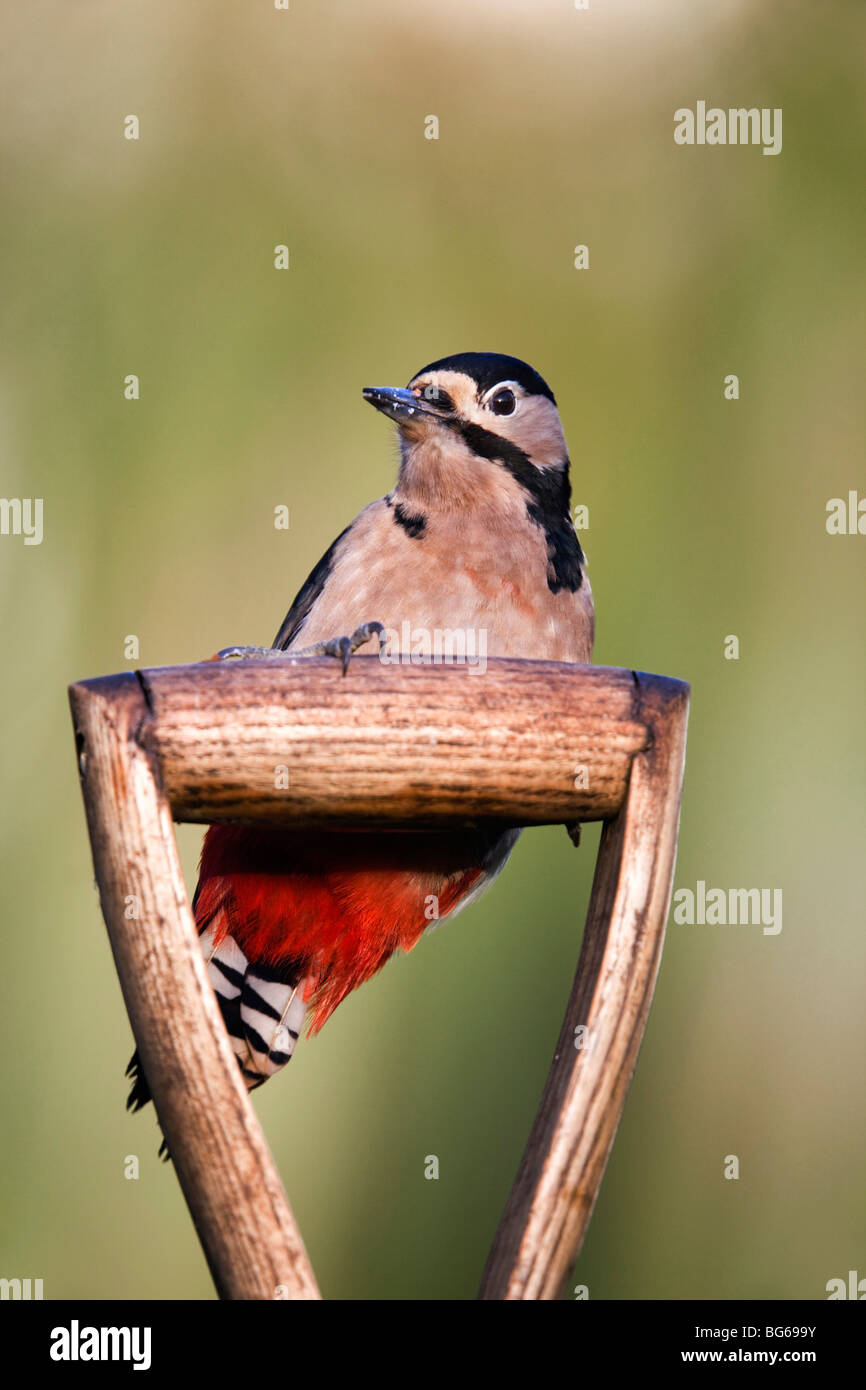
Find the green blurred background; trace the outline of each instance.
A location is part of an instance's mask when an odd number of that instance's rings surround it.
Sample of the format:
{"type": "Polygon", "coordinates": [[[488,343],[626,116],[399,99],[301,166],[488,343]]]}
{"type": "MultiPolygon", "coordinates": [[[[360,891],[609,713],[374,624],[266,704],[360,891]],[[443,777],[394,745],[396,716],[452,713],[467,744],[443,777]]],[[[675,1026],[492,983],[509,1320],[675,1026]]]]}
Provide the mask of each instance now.
{"type": "MultiPolygon", "coordinates": [[[[2,494],[44,498],[44,543],[0,537],[3,619],[2,1276],[43,1277],[46,1297],[211,1298],[213,1289],[172,1171],[159,1163],[153,1113],[128,1117],[123,1073],[132,1042],[95,895],[66,700],[70,680],[121,669],[196,660],[231,642],[269,642],[309,568],[362,505],[391,486],[397,454],[390,426],[360,400],[364,384],[403,384],[427,361],[458,350],[497,350],[526,358],[553,384],[566,428],[598,615],[596,660],[688,678],[693,695],[677,885],[783,888],[784,930],[671,926],[645,1044],[576,1278],[596,1298],[824,1298],[827,1279],[866,1269],[863,1184],[864,538],[826,534],[825,503],[863,484],[864,7],[858,3],[600,3],[581,13],[566,0],[439,0],[433,5],[292,0],[288,13],[260,4],[65,5],[53,0],[5,13],[2,257],[2,494]],[[675,146],[672,112],[697,103],[784,108],[784,151],[675,146]],[[740,1181],[723,1180],[724,1155],[739,1155],[740,1181]],[[126,374],[140,375],[141,400],[123,399],[126,374]],[[740,375],[740,400],[723,399],[725,374],[740,375]],[[275,244],[289,244],[291,269],[273,269],[275,244]],[[140,1180],[124,1180],[125,1155],[141,1156],[140,1180]],[[573,269],[575,244],[589,245],[590,270],[573,269]],[[123,139],[125,115],[140,117],[140,141],[123,139]],[[290,531],[273,529],[278,503],[291,507],[290,531]],[[124,661],[126,635],[139,636],[140,661],[124,661]],[[739,636],[740,660],[723,659],[726,635],[739,636]],[[439,141],[423,138],[428,114],[440,118],[439,141]]],[[[598,836],[594,826],[576,855],[561,827],[528,833],[491,895],[358,992],[255,1102],[328,1298],[471,1298],[534,1114],[572,980],[598,836]],[[425,1155],[439,1156],[440,1180],[424,1180],[425,1155]]],[[[182,826],[179,841],[192,883],[201,830],[182,826]]]]}

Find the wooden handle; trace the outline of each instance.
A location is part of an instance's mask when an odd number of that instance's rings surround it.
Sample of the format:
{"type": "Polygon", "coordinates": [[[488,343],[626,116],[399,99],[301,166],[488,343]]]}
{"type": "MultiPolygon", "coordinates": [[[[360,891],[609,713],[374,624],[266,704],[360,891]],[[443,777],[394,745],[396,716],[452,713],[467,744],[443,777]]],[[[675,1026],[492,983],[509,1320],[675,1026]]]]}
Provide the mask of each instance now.
{"type": "Polygon", "coordinates": [[[620,1119],[647,1022],[662,949],[674,873],[688,713],[688,686],[641,674],[640,710],[651,738],[633,761],[627,796],[618,814],[603,830],[580,957],[564,1021],[537,1116],[486,1267],[479,1297],[483,1299],[530,1300],[557,1298],[582,1245],[620,1119]]]}
{"type": "Polygon", "coordinates": [[[143,671],[140,676],[152,713],[145,741],[156,757],[176,820],[265,819],[307,824],[441,825],[485,817],[529,824],[607,818],[621,806],[632,757],[646,743],[646,730],[636,711],[636,687],[631,672],[539,662],[492,660],[483,675],[465,667],[384,666],[376,657],[354,657],[344,678],[335,660],[304,658],[214,663],[143,671]]]}
{"type": "Polygon", "coordinates": [[[168,1148],[218,1290],[227,1299],[319,1298],[315,1278],[274,1164],[245,1089],[205,970],[179,861],[169,807],[159,785],[158,770],[139,740],[150,715],[139,681],[131,674],[72,687],[70,693],[85,806],[101,903],[129,1016],[168,1148]]]}
{"type": "Polygon", "coordinates": [[[327,827],[436,827],[492,819],[518,825],[606,820],[577,978],[536,1124],[488,1264],[482,1298],[554,1298],[582,1240],[617,1126],[648,1013],[670,898],[683,766],[688,687],[680,682],[616,669],[492,659],[486,668],[382,665],[375,657],[354,657],[344,679],[337,661],[286,656],[142,671],[78,683],[70,688],[84,800],[102,906],[129,1015],[163,1131],[219,1292],[224,1298],[319,1298],[314,1274],[236,1064],[201,958],[170,822],[242,819],[327,827]],[[572,1044],[581,1023],[593,1042],[580,1052],[572,1044]]]}

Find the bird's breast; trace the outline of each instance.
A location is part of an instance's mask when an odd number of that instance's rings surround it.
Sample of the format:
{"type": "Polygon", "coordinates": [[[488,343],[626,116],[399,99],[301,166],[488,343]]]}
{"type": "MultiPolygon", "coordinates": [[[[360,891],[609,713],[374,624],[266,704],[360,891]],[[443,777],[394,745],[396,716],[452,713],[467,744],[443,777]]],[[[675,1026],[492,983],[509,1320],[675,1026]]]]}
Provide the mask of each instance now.
{"type": "Polygon", "coordinates": [[[332,569],[304,625],[292,645],[297,647],[349,633],[366,621],[379,620],[387,629],[389,654],[435,647],[437,641],[463,642],[476,653],[482,648],[487,655],[578,662],[591,661],[593,632],[592,594],[585,572],[577,590],[551,589],[547,548],[542,530],[531,523],[506,529],[483,526],[449,526],[440,518],[426,518],[423,527],[411,513],[402,522],[394,520],[394,508],[383,501],[366,508],[342,541],[332,569]]]}

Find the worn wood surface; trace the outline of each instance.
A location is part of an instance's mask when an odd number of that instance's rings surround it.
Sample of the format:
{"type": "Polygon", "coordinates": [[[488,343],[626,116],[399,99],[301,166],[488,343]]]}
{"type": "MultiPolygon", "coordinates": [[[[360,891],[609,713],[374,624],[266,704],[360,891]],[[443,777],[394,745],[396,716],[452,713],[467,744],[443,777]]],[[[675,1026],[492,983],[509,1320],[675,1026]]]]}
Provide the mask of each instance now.
{"type": "Polygon", "coordinates": [[[241,1078],[204,966],[180,866],[169,807],[159,785],[157,770],[138,739],[150,716],[137,678],[131,674],[72,687],[70,694],[96,879],[122,990],[169,1151],[220,1295],[228,1299],[319,1298],[315,1278],[275,1167],[241,1078]]]}
{"type": "Polygon", "coordinates": [[[382,666],[375,657],[354,657],[345,678],[334,660],[285,657],[148,670],[77,683],[70,691],[97,882],[127,1007],[175,1166],[221,1296],[231,1298],[318,1298],[315,1277],[239,1073],[204,970],[170,820],[248,819],[331,828],[456,826],[483,818],[524,825],[606,820],[577,978],[536,1123],[489,1260],[480,1296],[499,1299],[556,1298],[583,1238],[623,1106],[649,1010],[671,890],[684,750],[688,688],[679,682],[617,669],[491,659],[484,674],[456,666],[382,666]],[[577,1051],[574,1030],[583,1023],[588,1044],[577,1051]],[[131,897],[139,916],[127,915],[131,897]]]}
{"type": "Polygon", "coordinates": [[[689,689],[681,683],[640,675],[640,712],[650,734],[648,744],[634,759],[627,796],[618,815],[604,826],[581,953],[567,1010],[538,1114],[484,1273],[480,1298],[500,1300],[556,1299],[581,1247],[620,1119],[646,1025],[660,959],[672,888],[685,750],[689,689]]]}
{"type": "Polygon", "coordinates": [[[153,714],[146,738],[159,762],[173,812],[177,820],[262,819],[335,826],[375,820],[378,824],[440,825],[484,817],[520,820],[521,825],[607,818],[621,806],[632,756],[646,742],[646,731],[636,714],[636,689],[631,671],[512,660],[490,661],[484,674],[459,666],[382,666],[376,657],[355,656],[344,679],[333,659],[246,660],[143,671],[141,677],[153,714]],[[289,786],[279,786],[278,767],[286,768],[289,786]]]}

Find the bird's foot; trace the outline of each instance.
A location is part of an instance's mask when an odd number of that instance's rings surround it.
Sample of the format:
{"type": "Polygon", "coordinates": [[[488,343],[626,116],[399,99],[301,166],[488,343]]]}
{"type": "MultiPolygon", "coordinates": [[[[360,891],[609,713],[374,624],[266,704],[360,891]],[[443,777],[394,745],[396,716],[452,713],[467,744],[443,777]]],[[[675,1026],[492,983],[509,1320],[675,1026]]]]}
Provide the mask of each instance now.
{"type": "Polygon", "coordinates": [[[296,656],[329,656],[337,658],[341,661],[344,676],[347,670],[350,658],[358,649],[375,636],[379,644],[379,655],[383,653],[386,643],[385,626],[376,620],[360,625],[351,635],[332,638],[287,653],[284,649],[253,646],[233,646],[220,650],[212,660],[229,660],[283,658],[287,655],[296,656]]]}
{"type": "Polygon", "coordinates": [[[386,643],[386,631],[384,625],[376,620],[362,625],[355,630],[352,635],[333,638],[293,651],[290,655],[305,656],[330,656],[340,659],[344,677],[347,671],[351,656],[375,635],[379,645],[379,656],[383,653],[386,643]]]}
{"type": "Polygon", "coordinates": [[[212,660],[222,660],[284,657],[285,653],[282,649],[253,646],[233,646],[220,650],[212,660]]]}

